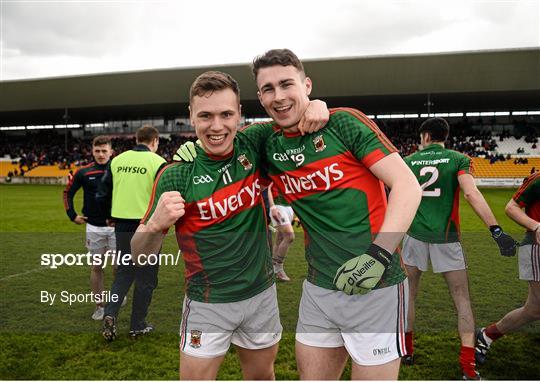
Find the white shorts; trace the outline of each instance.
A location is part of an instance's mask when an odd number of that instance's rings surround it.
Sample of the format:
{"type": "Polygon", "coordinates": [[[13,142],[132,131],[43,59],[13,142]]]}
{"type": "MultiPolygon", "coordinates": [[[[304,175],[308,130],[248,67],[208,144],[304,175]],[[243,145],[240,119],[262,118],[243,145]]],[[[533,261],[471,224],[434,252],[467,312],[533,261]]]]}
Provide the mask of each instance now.
{"type": "Polygon", "coordinates": [[[273,214],[270,214],[272,226],[276,227],[289,224],[289,225],[292,224],[294,217],[294,213],[292,207],[288,206],[279,205],[275,205],[275,207],[279,210],[281,217],[281,221],[276,221],[272,215],[273,214]]]}
{"type": "Polygon", "coordinates": [[[96,226],[86,223],[86,246],[89,252],[93,254],[101,254],[105,253],[107,249],[114,251],[116,250],[116,240],[115,236],[114,227],[102,226],[96,226]]]}
{"type": "Polygon", "coordinates": [[[255,350],[271,347],[281,339],[282,327],[280,322],[276,288],[275,284],[264,291],[248,299],[230,303],[207,303],[191,300],[185,296],[183,306],[183,315],[180,330],[180,350],[191,356],[206,358],[214,358],[225,354],[232,343],[243,348],[255,350]]]}
{"type": "Polygon", "coordinates": [[[421,241],[407,235],[404,236],[402,250],[402,259],[404,263],[409,266],[413,266],[424,272],[428,271],[430,261],[434,273],[442,273],[450,271],[461,270],[467,268],[463,250],[460,242],[444,243],[429,243],[421,241]]]}
{"type": "Polygon", "coordinates": [[[519,247],[518,257],[519,259],[519,277],[521,280],[532,281],[540,281],[540,246],[536,244],[530,244],[519,247]]]}
{"type": "Polygon", "coordinates": [[[299,311],[299,318],[296,331],[296,341],[308,346],[333,348],[344,346],[355,363],[361,365],[381,365],[406,355],[405,340],[405,333],[408,304],[408,279],[396,285],[375,290],[364,295],[348,295],[340,291],[331,290],[319,287],[305,280],[299,311]]]}

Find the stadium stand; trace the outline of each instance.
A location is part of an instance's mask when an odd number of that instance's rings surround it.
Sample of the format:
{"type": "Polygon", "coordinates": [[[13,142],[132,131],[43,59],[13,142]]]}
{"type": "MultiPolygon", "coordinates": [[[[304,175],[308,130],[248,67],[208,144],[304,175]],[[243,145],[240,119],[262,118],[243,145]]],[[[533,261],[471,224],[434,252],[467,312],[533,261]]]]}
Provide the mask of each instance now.
{"type": "Polygon", "coordinates": [[[0,161],[0,176],[5,177],[11,172],[13,176],[14,175],[16,171],[18,174],[19,170],[19,164],[17,163],[12,163],[12,161],[0,161]]]}
{"type": "MultiPolygon", "coordinates": [[[[56,165],[46,165],[42,166],[38,166],[32,169],[25,173],[25,177],[61,177],[68,176],[70,169],[61,169],[56,165]]],[[[78,167],[74,166],[73,171],[75,172],[78,167]]]]}
{"type": "MultiPolygon", "coordinates": [[[[64,137],[48,133],[42,132],[36,136],[24,137],[13,137],[1,136],[0,156],[7,158],[0,168],[0,176],[7,176],[9,172],[17,169],[20,175],[20,168],[24,168],[25,176],[39,177],[44,176],[66,176],[70,169],[74,170],[89,163],[93,160],[91,146],[91,137],[84,139],[70,139],[67,152],[64,147],[64,137]],[[18,161],[18,164],[11,165],[12,161],[18,161]]],[[[164,157],[167,161],[171,161],[172,157],[179,146],[187,140],[192,138],[172,135],[166,138],[161,139],[158,154],[164,157]]],[[[132,148],[135,144],[135,139],[131,136],[117,137],[112,140],[113,150],[118,154],[132,148]]]]}
{"type": "MultiPolygon", "coordinates": [[[[492,118],[468,118],[464,117],[451,119],[451,135],[448,142],[448,147],[473,157],[477,178],[522,178],[528,175],[532,168],[540,169],[540,150],[536,131],[540,130],[540,126],[535,118],[527,120],[507,119],[501,123],[492,118]]],[[[89,134],[84,137],[69,137],[66,152],[64,137],[57,132],[49,130],[28,132],[24,135],[12,135],[0,132],[0,156],[5,158],[0,164],[0,176],[5,177],[11,172],[14,176],[21,175],[22,168],[25,177],[37,178],[42,177],[66,177],[70,169],[74,171],[92,161],[91,140],[94,134],[89,134]],[[18,160],[19,164],[12,164],[18,160]]],[[[377,119],[376,123],[391,140],[404,157],[418,150],[419,140],[418,129],[423,119],[418,118],[404,119],[377,119]]],[[[190,137],[167,133],[162,136],[158,153],[170,162],[177,148],[187,140],[196,140],[194,135],[190,137]]],[[[131,148],[135,143],[132,135],[114,134],[113,147],[116,155],[131,148]]]]}
{"type": "Polygon", "coordinates": [[[524,152],[532,156],[540,156],[540,149],[536,142],[526,142],[524,138],[509,137],[504,139],[501,141],[497,140],[497,152],[504,155],[509,154],[518,154],[518,149],[524,149],[524,152]]]}
{"type": "Polygon", "coordinates": [[[514,164],[514,158],[508,160],[500,161],[490,164],[490,159],[475,157],[477,158],[473,158],[475,178],[523,178],[530,175],[532,168],[536,169],[540,169],[540,158],[527,158],[528,164],[514,164]]]}

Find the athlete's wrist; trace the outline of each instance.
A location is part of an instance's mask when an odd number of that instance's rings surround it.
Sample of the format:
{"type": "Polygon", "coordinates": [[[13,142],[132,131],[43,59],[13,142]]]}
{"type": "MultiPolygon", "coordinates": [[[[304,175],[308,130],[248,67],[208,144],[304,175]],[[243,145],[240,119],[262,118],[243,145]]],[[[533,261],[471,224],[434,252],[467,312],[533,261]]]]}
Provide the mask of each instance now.
{"type": "Polygon", "coordinates": [[[277,207],[277,205],[272,205],[271,207],[270,205],[270,210],[276,209],[277,207]]]}
{"type": "Polygon", "coordinates": [[[367,254],[374,258],[381,263],[387,268],[390,264],[392,260],[392,254],[385,249],[381,247],[374,243],[372,243],[368,248],[366,251],[366,255],[367,254]]]}
{"type": "Polygon", "coordinates": [[[501,227],[498,225],[492,225],[488,227],[491,233],[493,238],[498,238],[502,233],[503,232],[502,227],[501,227]]]}
{"type": "Polygon", "coordinates": [[[158,233],[162,231],[163,231],[155,222],[150,219],[145,225],[145,232],[152,233],[158,233]]]}

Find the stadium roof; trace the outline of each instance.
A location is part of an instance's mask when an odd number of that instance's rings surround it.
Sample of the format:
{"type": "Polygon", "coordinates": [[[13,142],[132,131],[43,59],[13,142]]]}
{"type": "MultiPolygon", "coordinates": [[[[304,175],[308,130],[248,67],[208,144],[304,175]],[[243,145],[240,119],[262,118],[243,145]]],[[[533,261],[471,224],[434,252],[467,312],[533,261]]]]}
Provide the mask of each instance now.
{"type": "MultiPolygon", "coordinates": [[[[369,114],[397,112],[410,113],[427,111],[427,95],[430,94],[431,112],[451,112],[540,109],[540,47],[509,50],[342,58],[305,61],[306,73],[315,81],[312,97],[325,99],[330,106],[346,106],[358,108],[369,114]]],[[[240,83],[243,111],[247,117],[263,116],[264,112],[256,98],[256,89],[248,64],[222,66],[168,69],[0,82],[0,120],[2,126],[38,123],[61,123],[66,107],[69,111],[70,123],[84,123],[115,120],[127,120],[157,117],[173,118],[187,115],[188,94],[189,86],[195,77],[206,70],[216,69],[230,73],[240,83]]]]}

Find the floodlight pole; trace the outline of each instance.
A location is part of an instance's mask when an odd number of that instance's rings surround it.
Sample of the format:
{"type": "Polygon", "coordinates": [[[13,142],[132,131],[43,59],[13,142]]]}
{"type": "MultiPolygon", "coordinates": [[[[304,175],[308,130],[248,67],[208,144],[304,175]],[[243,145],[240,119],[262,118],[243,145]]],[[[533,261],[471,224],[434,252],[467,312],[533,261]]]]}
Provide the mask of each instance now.
{"type": "Polygon", "coordinates": [[[69,109],[65,108],[65,112],[63,116],[63,118],[65,125],[65,151],[67,154],[68,148],[68,130],[67,126],[69,118],[68,110],[69,109]]]}

